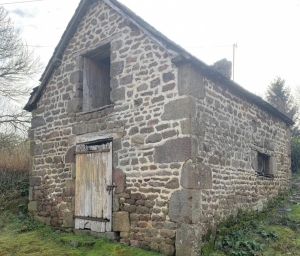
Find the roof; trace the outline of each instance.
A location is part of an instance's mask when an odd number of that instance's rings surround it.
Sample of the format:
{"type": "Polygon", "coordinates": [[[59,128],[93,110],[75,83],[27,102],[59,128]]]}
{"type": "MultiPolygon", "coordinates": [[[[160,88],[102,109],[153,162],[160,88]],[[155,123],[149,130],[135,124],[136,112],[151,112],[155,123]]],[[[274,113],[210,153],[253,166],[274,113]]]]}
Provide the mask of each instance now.
{"type": "MultiPolygon", "coordinates": [[[[222,82],[226,86],[237,94],[246,99],[261,107],[270,113],[279,118],[287,124],[293,125],[294,121],[258,96],[250,92],[229,78],[215,70],[211,67],[191,54],[168,38],[145,21],[125,6],[116,0],[102,0],[112,8],[118,12],[139,28],[171,53],[174,57],[172,61],[178,65],[183,62],[191,62],[205,72],[222,82]]],[[[36,105],[39,100],[48,81],[53,71],[61,62],[62,56],[70,41],[73,37],[81,20],[88,10],[91,5],[99,0],[81,0],[81,1],[60,40],[40,79],[41,85],[33,91],[29,100],[24,108],[25,110],[30,111],[36,108],[36,105]]]]}

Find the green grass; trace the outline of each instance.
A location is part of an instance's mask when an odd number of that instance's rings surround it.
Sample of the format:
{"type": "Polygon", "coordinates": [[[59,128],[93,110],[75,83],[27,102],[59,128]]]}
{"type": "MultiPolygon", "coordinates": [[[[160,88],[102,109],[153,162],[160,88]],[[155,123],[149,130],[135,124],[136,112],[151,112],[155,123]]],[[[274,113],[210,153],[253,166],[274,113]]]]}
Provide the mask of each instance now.
{"type": "Polygon", "coordinates": [[[278,238],[276,242],[270,243],[269,244],[264,253],[264,255],[279,255],[300,255],[300,237],[299,232],[295,231],[288,227],[280,226],[270,226],[266,228],[278,234],[278,238]]]}
{"type": "Polygon", "coordinates": [[[287,212],[287,216],[296,222],[299,222],[300,224],[300,209],[299,205],[292,205],[291,208],[292,210],[289,212],[287,212]]]}
{"type": "Polygon", "coordinates": [[[106,239],[102,238],[97,238],[85,235],[75,235],[55,230],[50,227],[35,221],[25,216],[17,216],[14,214],[7,212],[3,212],[0,216],[0,255],[7,255],[11,256],[18,255],[37,255],[41,256],[64,255],[73,255],[79,256],[83,255],[92,256],[116,256],[120,255],[125,256],[155,256],[162,255],[155,252],[145,251],[137,248],[131,247],[117,243],[110,242],[106,239]]]}
{"type": "Polygon", "coordinates": [[[25,209],[28,202],[27,196],[21,196],[22,192],[17,190],[4,194],[0,194],[0,256],[20,256],[24,255],[39,256],[62,256],[66,255],[79,256],[159,256],[159,253],[151,251],[146,251],[137,248],[131,247],[118,243],[111,242],[103,238],[97,238],[86,235],[75,235],[56,230],[39,222],[33,220],[26,215],[26,211],[22,214],[19,212],[25,209]]]}
{"type": "MultiPolygon", "coordinates": [[[[75,235],[56,230],[50,227],[33,220],[27,216],[25,212],[22,214],[18,213],[25,210],[28,201],[26,196],[21,196],[23,193],[22,185],[14,188],[15,190],[5,194],[0,194],[0,255],[6,256],[32,255],[47,256],[57,255],[92,256],[157,256],[162,254],[155,252],[147,251],[117,243],[110,242],[106,239],[93,237],[86,235],[75,235]]],[[[217,231],[217,236],[215,241],[211,240],[211,232],[201,238],[202,240],[208,242],[201,250],[203,256],[273,256],[300,255],[300,205],[296,204],[292,204],[284,198],[277,198],[279,199],[269,204],[268,208],[261,213],[253,212],[244,213],[240,212],[237,218],[229,218],[218,226],[217,231]],[[279,207],[290,205],[291,210],[283,213],[278,211],[279,207]]]]}
{"type": "Polygon", "coordinates": [[[202,255],[217,256],[238,256],[242,255],[249,256],[275,256],[300,255],[300,205],[295,204],[290,206],[291,210],[283,213],[278,211],[279,206],[286,206],[290,203],[285,199],[280,199],[269,206],[268,210],[258,214],[253,212],[244,213],[240,213],[238,220],[230,218],[219,226],[216,240],[202,248],[202,255]]]}
{"type": "MultiPolygon", "coordinates": [[[[128,256],[142,255],[148,256],[161,255],[157,253],[150,252],[116,243],[111,243],[104,239],[88,239],[89,243],[91,241],[96,242],[90,246],[83,243],[76,248],[72,246],[69,242],[65,243],[64,241],[66,234],[63,233],[54,235],[48,235],[53,232],[48,230],[45,234],[44,229],[37,230],[19,234],[8,233],[0,236],[0,255],[37,255],[41,256],[64,255],[73,255],[79,256],[83,255],[92,256],[115,256],[119,255],[128,256]]],[[[75,241],[82,240],[82,238],[77,236],[72,237],[68,236],[69,241],[75,241]]]]}

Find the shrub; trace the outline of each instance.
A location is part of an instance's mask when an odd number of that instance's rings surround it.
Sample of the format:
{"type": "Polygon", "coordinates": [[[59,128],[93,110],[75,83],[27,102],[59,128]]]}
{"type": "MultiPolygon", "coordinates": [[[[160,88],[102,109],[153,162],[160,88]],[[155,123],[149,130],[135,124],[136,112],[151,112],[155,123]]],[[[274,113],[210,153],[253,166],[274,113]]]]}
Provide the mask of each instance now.
{"type": "Polygon", "coordinates": [[[29,150],[29,146],[28,142],[21,138],[15,135],[9,135],[5,136],[2,134],[0,134],[0,193],[6,190],[19,186],[17,181],[28,179],[30,158],[29,150]]]}
{"type": "Polygon", "coordinates": [[[297,136],[292,136],[291,139],[291,168],[293,173],[299,172],[300,170],[300,138],[297,136]]]}

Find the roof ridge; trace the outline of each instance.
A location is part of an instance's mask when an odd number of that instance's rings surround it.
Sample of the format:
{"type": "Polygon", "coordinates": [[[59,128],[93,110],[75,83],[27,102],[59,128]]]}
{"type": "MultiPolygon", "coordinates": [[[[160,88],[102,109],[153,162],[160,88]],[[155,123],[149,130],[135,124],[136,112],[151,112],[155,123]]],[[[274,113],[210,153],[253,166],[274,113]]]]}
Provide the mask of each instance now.
{"type": "MultiPolygon", "coordinates": [[[[294,121],[257,95],[250,92],[232,80],[211,67],[199,59],[171,40],[148,23],[123,4],[116,0],[101,0],[124,16],[136,25],[152,38],[173,55],[172,62],[177,65],[180,65],[184,62],[190,62],[211,75],[213,75],[224,82],[228,88],[233,89],[238,94],[249,100],[281,119],[286,123],[290,125],[294,125],[294,121]]],[[[53,71],[60,63],[62,55],[67,46],[77,29],[78,24],[78,19],[82,19],[90,5],[100,0],[81,0],[75,12],[61,38],[40,79],[41,83],[38,89],[35,90],[31,96],[24,109],[31,112],[35,107],[48,80],[53,71]]]]}

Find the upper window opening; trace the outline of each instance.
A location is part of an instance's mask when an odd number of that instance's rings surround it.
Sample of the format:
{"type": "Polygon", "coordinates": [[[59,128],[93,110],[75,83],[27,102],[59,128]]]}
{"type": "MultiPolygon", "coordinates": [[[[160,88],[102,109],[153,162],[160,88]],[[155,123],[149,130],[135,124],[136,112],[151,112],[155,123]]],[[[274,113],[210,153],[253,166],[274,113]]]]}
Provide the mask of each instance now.
{"type": "Polygon", "coordinates": [[[252,130],[253,132],[257,132],[257,122],[254,120],[252,120],[251,124],[252,130]]]}
{"type": "Polygon", "coordinates": [[[87,111],[102,107],[111,104],[110,97],[111,88],[110,87],[110,46],[109,44],[96,49],[91,51],[84,55],[83,80],[83,112],[87,111]]]}
{"type": "Polygon", "coordinates": [[[259,151],[257,157],[257,161],[258,171],[257,169],[258,174],[265,175],[265,174],[269,174],[270,166],[269,162],[270,158],[268,155],[260,153],[259,151]]]}

